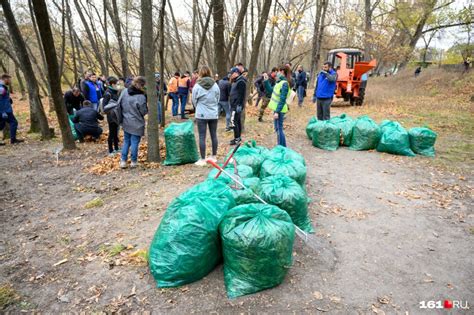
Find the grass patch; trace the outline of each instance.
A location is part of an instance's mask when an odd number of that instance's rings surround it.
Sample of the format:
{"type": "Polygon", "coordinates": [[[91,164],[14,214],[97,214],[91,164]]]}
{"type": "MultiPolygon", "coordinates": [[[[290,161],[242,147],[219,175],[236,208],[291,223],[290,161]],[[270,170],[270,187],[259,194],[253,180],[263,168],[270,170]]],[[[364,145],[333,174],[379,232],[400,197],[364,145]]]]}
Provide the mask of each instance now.
{"type": "Polygon", "coordinates": [[[8,284],[3,284],[5,285],[0,286],[0,310],[4,309],[9,305],[19,300],[19,296],[16,291],[12,288],[12,286],[8,284]]]}
{"type": "Polygon", "coordinates": [[[95,208],[96,207],[100,207],[104,205],[104,201],[100,198],[98,198],[100,197],[96,198],[87,202],[84,206],[87,209],[95,208]]]}
{"type": "Polygon", "coordinates": [[[118,255],[124,250],[127,249],[125,248],[127,247],[122,244],[116,244],[108,245],[102,244],[99,249],[99,252],[103,255],[104,255],[108,257],[114,257],[118,255]]]}

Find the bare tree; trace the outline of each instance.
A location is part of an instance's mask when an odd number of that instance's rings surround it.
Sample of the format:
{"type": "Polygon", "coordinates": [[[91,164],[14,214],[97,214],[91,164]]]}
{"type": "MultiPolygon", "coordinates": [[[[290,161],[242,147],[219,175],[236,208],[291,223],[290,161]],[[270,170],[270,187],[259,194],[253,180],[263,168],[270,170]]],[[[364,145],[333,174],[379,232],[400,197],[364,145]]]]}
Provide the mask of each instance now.
{"type": "Polygon", "coordinates": [[[29,58],[26,46],[15,19],[8,0],[2,0],[2,5],[3,11],[13,43],[19,62],[19,66],[21,67],[22,71],[25,76],[30,104],[30,114],[34,119],[38,121],[38,131],[34,125],[30,126],[30,132],[36,132],[41,131],[41,135],[43,139],[50,139],[52,136],[44,109],[39,96],[38,85],[31,62],[29,58]]]}
{"type": "Polygon", "coordinates": [[[45,51],[46,60],[48,68],[48,79],[54,104],[54,106],[57,116],[62,136],[62,140],[64,149],[69,150],[76,148],[74,139],[70,127],[65,106],[64,105],[61,88],[61,82],[59,74],[59,68],[57,58],[55,53],[46,53],[47,52],[56,52],[54,41],[49,20],[49,16],[46,4],[44,0],[33,0],[33,7],[35,16],[38,22],[38,27],[41,38],[42,46],[45,51]]]}

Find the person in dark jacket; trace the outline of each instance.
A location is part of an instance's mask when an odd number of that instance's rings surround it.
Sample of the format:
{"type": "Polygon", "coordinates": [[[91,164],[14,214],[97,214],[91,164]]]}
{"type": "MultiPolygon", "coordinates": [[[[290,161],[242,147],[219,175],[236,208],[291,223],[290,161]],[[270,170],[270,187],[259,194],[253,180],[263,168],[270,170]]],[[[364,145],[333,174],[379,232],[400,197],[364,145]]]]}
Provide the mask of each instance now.
{"type": "Polygon", "coordinates": [[[105,112],[107,116],[107,120],[109,129],[108,140],[108,148],[109,156],[112,156],[119,152],[119,123],[118,118],[115,111],[116,107],[112,108],[107,108],[107,105],[112,105],[111,102],[116,103],[113,105],[118,106],[119,92],[117,86],[118,82],[117,78],[112,76],[107,79],[107,89],[105,92],[103,100],[103,105],[105,112]]]}
{"type": "Polygon", "coordinates": [[[321,70],[318,74],[316,78],[316,87],[314,91],[313,102],[317,104],[317,116],[318,120],[330,120],[330,109],[336,87],[337,75],[336,71],[332,68],[332,64],[329,62],[325,62],[321,70]]]}
{"type": "MultiPolygon", "coordinates": [[[[155,73],[155,80],[156,86],[157,100],[158,118],[158,122],[161,123],[162,119],[162,108],[161,101],[160,86],[161,78],[160,73],[155,73]]],[[[163,95],[165,96],[167,93],[167,86],[165,82],[163,80],[163,95]]]]}
{"type": "Polygon", "coordinates": [[[218,86],[220,90],[219,108],[219,112],[225,111],[226,123],[226,127],[225,131],[231,131],[230,124],[231,113],[230,109],[229,98],[231,86],[228,76],[224,76],[218,83],[218,86]]]}
{"type": "Polygon", "coordinates": [[[258,76],[254,82],[255,90],[256,88],[257,98],[255,106],[258,107],[258,105],[265,94],[265,88],[263,82],[263,76],[265,73],[266,72],[262,72],[261,75],[258,76]]]}
{"type": "Polygon", "coordinates": [[[86,100],[83,104],[83,108],[76,112],[72,120],[77,133],[79,137],[80,142],[84,142],[84,138],[89,135],[93,137],[94,140],[98,139],[103,132],[99,125],[98,120],[102,120],[105,118],[93,108],[91,102],[86,100]]]}
{"type": "Polygon", "coordinates": [[[186,105],[188,100],[189,93],[191,81],[190,79],[190,75],[189,71],[186,71],[181,77],[178,81],[178,95],[180,103],[180,111],[181,119],[188,119],[188,118],[185,114],[186,105]]]}
{"type": "Polygon", "coordinates": [[[307,75],[302,66],[300,65],[299,64],[296,74],[296,87],[298,98],[298,105],[301,107],[303,104],[307,86],[307,75]]]}
{"type": "Polygon", "coordinates": [[[270,74],[266,74],[262,76],[262,85],[264,89],[265,93],[263,97],[262,98],[262,103],[261,107],[259,111],[258,121],[263,123],[263,116],[272,96],[272,92],[267,90],[265,87],[265,77],[268,77],[268,81],[267,83],[271,85],[272,88],[275,84],[276,78],[278,72],[278,68],[274,67],[272,70],[270,74]]]}
{"type": "MultiPolygon", "coordinates": [[[[11,76],[8,74],[2,74],[0,81],[0,130],[4,130],[6,123],[8,123],[10,127],[10,140],[11,144],[16,144],[25,141],[16,137],[18,125],[18,122],[14,115],[12,106],[13,102],[10,96],[10,92],[8,87],[11,83],[11,76]]],[[[4,143],[0,144],[4,146],[4,143]]]]}
{"type": "Polygon", "coordinates": [[[101,86],[97,83],[97,76],[93,72],[88,79],[84,81],[84,96],[86,100],[90,101],[94,110],[98,111],[100,99],[102,98],[102,90],[101,86]]]}
{"type": "Polygon", "coordinates": [[[230,79],[232,83],[229,98],[230,105],[231,111],[231,122],[230,127],[234,128],[234,139],[230,141],[230,145],[235,145],[241,142],[241,137],[242,126],[241,117],[241,113],[243,112],[245,105],[245,100],[247,83],[247,79],[241,75],[239,68],[235,67],[230,70],[230,79]]]}
{"type": "Polygon", "coordinates": [[[141,138],[145,132],[145,117],[148,113],[147,100],[145,93],[145,89],[146,81],[144,77],[138,76],[133,79],[133,80],[129,88],[123,90],[119,99],[118,105],[119,107],[119,121],[121,124],[124,131],[124,141],[121,156],[120,167],[126,169],[129,150],[131,151],[131,167],[133,168],[138,166],[138,151],[141,138]]]}
{"type": "Polygon", "coordinates": [[[76,111],[80,110],[84,101],[84,97],[81,93],[80,89],[76,87],[74,87],[74,88],[68,91],[64,94],[64,100],[68,115],[73,115],[75,110],[76,111]]]}

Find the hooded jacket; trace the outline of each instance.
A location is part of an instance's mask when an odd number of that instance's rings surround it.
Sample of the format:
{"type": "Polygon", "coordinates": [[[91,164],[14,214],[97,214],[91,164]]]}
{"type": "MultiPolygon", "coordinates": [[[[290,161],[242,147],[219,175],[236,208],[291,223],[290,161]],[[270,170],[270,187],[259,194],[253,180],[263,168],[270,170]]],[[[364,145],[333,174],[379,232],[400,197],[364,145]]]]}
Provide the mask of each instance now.
{"type": "Polygon", "coordinates": [[[146,97],[143,91],[137,89],[133,86],[123,90],[118,101],[118,105],[120,109],[119,113],[119,121],[122,125],[124,131],[130,134],[140,136],[144,136],[145,126],[145,116],[148,112],[147,101],[146,97]]]}
{"type": "Polygon", "coordinates": [[[198,119],[205,119],[209,120],[214,119],[218,119],[218,105],[220,98],[220,90],[218,86],[212,78],[208,77],[205,77],[198,80],[197,81],[192,91],[192,102],[196,109],[195,117],[198,119]]]}

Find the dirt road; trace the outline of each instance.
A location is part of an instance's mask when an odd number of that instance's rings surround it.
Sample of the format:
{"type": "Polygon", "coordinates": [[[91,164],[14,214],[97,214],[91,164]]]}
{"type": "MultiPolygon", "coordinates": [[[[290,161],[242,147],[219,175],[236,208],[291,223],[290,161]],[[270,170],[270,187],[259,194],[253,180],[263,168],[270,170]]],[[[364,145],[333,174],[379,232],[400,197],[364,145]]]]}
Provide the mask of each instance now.
{"type": "MultiPolygon", "coordinates": [[[[310,209],[317,233],[319,250],[314,252],[298,243],[294,251],[294,264],[283,285],[254,295],[232,300],[226,298],[221,265],[202,281],[176,289],[157,290],[143,258],[168,203],[183,190],[204,178],[209,169],[198,169],[190,165],[178,167],[116,171],[100,176],[87,171],[104,157],[105,144],[82,143],[78,152],[60,154],[58,166],[53,152],[58,144],[32,141],[28,144],[0,148],[1,193],[0,198],[0,284],[11,299],[6,311],[35,310],[47,313],[63,311],[153,311],[163,313],[240,313],[244,312],[287,313],[315,313],[344,314],[351,313],[424,314],[419,307],[421,301],[450,299],[468,301],[472,308],[474,301],[474,264],[473,255],[474,221],[472,191],[473,177],[441,172],[433,168],[422,158],[399,157],[373,152],[355,152],[342,148],[335,152],[326,152],[312,147],[304,134],[304,125],[312,110],[309,106],[304,110],[289,116],[287,130],[290,146],[304,155],[308,166],[308,192],[313,200],[310,209]]],[[[259,135],[259,140],[270,147],[275,141],[269,122],[259,125],[251,115],[248,119],[248,134],[259,135]]]]}

